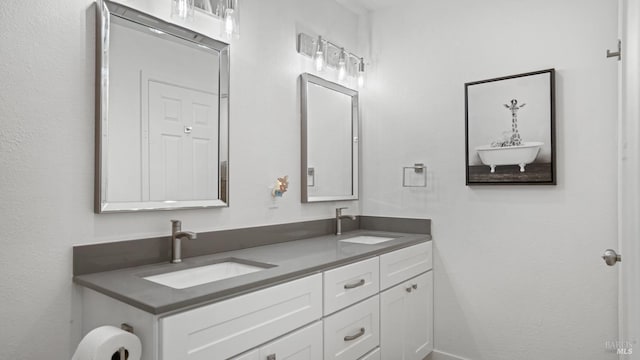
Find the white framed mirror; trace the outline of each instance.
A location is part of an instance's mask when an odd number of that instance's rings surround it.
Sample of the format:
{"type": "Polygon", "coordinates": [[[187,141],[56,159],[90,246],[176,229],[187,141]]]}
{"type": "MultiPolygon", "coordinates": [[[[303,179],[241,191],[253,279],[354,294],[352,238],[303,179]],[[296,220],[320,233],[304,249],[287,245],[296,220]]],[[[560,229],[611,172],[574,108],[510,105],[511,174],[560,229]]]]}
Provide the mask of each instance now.
{"type": "Polygon", "coordinates": [[[98,2],[96,94],[96,181],[95,212],[100,213],[110,212],[219,207],[228,206],[228,185],[229,61],[229,45],[114,2],[103,0],[98,2]]]}
{"type": "Polygon", "coordinates": [[[306,73],[301,75],[301,156],[302,202],[313,202],[351,200],[358,200],[359,146],[359,99],[357,91],[310,74],[306,73]]]}

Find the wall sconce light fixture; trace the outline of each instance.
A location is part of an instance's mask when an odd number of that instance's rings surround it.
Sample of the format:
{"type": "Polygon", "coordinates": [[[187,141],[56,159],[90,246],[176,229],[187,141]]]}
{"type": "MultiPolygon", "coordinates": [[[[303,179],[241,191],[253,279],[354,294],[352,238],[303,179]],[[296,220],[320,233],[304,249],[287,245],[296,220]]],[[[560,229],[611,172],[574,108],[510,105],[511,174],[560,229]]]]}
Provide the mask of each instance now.
{"type": "Polygon", "coordinates": [[[336,69],[338,72],[338,80],[343,81],[349,77],[356,79],[357,87],[363,87],[365,82],[365,59],[345,50],[344,47],[339,46],[325,39],[321,36],[313,37],[304,33],[299,33],[298,38],[298,53],[313,59],[316,71],[321,72],[326,68],[336,69]]]}
{"type": "Polygon", "coordinates": [[[189,1],[193,4],[195,2],[195,7],[211,15],[218,17],[221,22],[221,33],[228,38],[239,38],[239,27],[240,23],[239,14],[239,0],[170,0],[174,2],[180,2],[189,1]]]}

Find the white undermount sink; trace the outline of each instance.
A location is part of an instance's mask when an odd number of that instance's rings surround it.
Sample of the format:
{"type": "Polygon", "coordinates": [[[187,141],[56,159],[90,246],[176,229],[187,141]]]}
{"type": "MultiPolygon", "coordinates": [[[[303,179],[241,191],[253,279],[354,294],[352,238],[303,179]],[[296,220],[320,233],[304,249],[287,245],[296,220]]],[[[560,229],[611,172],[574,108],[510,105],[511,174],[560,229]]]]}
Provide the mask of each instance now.
{"type": "Polygon", "coordinates": [[[144,277],[143,279],[150,281],[176,289],[182,289],[243,275],[259,271],[272,267],[272,265],[264,264],[256,265],[230,260],[208,265],[170,272],[144,277]]]}
{"type": "Polygon", "coordinates": [[[340,240],[342,242],[371,245],[377,244],[395,239],[396,238],[390,237],[375,236],[365,235],[360,235],[362,236],[357,236],[346,239],[340,240]]]}

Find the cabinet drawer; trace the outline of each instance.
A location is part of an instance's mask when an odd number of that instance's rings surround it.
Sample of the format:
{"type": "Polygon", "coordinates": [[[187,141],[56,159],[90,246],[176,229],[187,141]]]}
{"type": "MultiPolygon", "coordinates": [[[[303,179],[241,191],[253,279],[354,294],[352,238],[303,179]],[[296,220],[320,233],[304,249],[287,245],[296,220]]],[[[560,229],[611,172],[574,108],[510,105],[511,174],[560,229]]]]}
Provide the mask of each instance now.
{"type": "Polygon", "coordinates": [[[268,343],[260,348],[234,358],[230,360],[265,360],[269,359],[282,360],[322,360],[323,349],[322,346],[323,342],[322,339],[323,333],[321,320],[311,325],[268,343]]]}
{"type": "Polygon", "coordinates": [[[321,321],[267,344],[260,349],[260,359],[291,360],[322,360],[323,354],[323,343],[322,339],[323,333],[322,323],[321,321]]]}
{"type": "Polygon", "coordinates": [[[420,274],[432,268],[432,242],[426,242],[386,254],[380,255],[380,288],[383,290],[420,274]]]}
{"type": "Polygon", "coordinates": [[[351,360],[360,358],[379,345],[379,296],[377,295],[371,298],[328,317],[324,321],[324,355],[325,360],[351,360]]]}
{"type": "Polygon", "coordinates": [[[324,272],[324,315],[330,314],[338,310],[375,294],[379,292],[379,262],[378,257],[348,265],[328,271],[324,272]]]}
{"type": "Polygon", "coordinates": [[[161,354],[163,360],[226,359],[318,319],[322,317],[322,275],[318,274],[234,298],[163,318],[160,321],[161,354]]]}
{"type": "Polygon", "coordinates": [[[372,351],[361,358],[358,360],[381,360],[381,354],[380,349],[379,347],[372,351]]]}

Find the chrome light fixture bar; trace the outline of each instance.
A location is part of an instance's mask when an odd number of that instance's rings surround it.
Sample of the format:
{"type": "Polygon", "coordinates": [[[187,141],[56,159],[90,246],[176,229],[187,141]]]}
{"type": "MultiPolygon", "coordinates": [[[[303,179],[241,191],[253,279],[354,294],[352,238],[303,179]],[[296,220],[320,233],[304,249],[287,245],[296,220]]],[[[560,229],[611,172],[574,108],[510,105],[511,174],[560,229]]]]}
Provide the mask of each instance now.
{"type": "Polygon", "coordinates": [[[338,77],[340,81],[344,81],[348,77],[355,78],[359,87],[364,87],[365,69],[365,62],[364,58],[345,50],[345,48],[325,39],[321,36],[314,37],[304,33],[298,33],[298,53],[313,59],[316,71],[321,72],[326,68],[331,68],[338,71],[338,77]]]}

